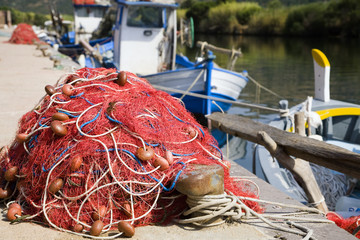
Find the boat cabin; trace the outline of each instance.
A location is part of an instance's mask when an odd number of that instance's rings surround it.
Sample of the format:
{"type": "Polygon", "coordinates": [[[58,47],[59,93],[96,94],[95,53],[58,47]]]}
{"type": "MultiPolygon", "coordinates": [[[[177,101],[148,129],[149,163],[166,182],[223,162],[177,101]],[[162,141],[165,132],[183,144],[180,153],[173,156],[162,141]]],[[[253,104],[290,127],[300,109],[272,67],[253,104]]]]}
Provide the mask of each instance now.
{"type": "Polygon", "coordinates": [[[75,30],[74,28],[75,34],[75,43],[79,43],[80,38],[87,41],[91,38],[92,34],[97,28],[100,22],[108,9],[111,5],[109,0],[73,0],[74,12],[74,24],[75,30]]]}
{"type": "Polygon", "coordinates": [[[173,70],[175,67],[176,45],[176,12],[177,4],[173,1],[132,1],[116,0],[118,6],[114,34],[114,63],[118,70],[124,69],[142,75],[151,74],[168,70],[173,70]]]}

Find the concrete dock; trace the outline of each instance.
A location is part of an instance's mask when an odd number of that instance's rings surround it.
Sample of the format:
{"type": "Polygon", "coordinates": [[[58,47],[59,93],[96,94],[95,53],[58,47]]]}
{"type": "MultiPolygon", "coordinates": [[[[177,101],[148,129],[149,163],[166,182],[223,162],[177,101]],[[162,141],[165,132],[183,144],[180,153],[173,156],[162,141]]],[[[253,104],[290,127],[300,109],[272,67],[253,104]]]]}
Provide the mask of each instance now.
{"type": "MultiPolygon", "coordinates": [[[[47,57],[42,56],[41,50],[36,50],[36,45],[17,45],[5,43],[10,37],[0,35],[0,102],[0,146],[8,145],[14,139],[19,118],[25,113],[31,110],[44,94],[44,86],[48,84],[54,84],[63,74],[68,73],[69,69],[53,68],[53,62],[47,57]]],[[[201,229],[173,224],[169,226],[149,226],[136,228],[134,240],[155,239],[179,240],[184,239],[202,239],[206,240],[229,239],[302,239],[302,236],[286,232],[270,227],[258,219],[232,223],[228,223],[215,227],[201,229]]],[[[65,233],[33,223],[24,223],[10,224],[4,213],[0,222],[1,239],[7,240],[34,239],[43,239],[54,240],[63,239],[67,240],[74,239],[85,239],[74,235],[65,233]]],[[[260,190],[260,199],[287,204],[302,205],[255,176],[232,161],[231,175],[250,179],[258,185],[260,190]]],[[[332,223],[320,223],[296,221],[298,223],[314,231],[313,237],[317,239],[357,239],[332,223]]],[[[297,210],[265,203],[266,214],[273,213],[296,212],[297,210]]],[[[302,216],[318,219],[325,219],[325,217],[319,214],[302,216]]],[[[289,227],[282,221],[272,221],[282,227],[289,227]]]]}

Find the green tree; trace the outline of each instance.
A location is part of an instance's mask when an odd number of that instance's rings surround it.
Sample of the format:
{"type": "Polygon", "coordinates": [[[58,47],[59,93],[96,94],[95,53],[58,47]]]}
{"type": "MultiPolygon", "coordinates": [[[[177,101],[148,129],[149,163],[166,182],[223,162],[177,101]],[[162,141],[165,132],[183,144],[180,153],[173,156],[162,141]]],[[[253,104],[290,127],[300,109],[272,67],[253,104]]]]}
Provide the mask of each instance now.
{"type": "Polygon", "coordinates": [[[280,0],[272,0],[267,3],[267,8],[271,9],[275,9],[280,8],[283,6],[280,0]]]}
{"type": "Polygon", "coordinates": [[[285,33],[290,35],[315,36],[322,36],[327,34],[327,31],[325,25],[326,20],[325,19],[326,5],[321,3],[311,3],[313,4],[300,5],[296,7],[292,8],[286,20],[285,27],[285,33]]]}
{"type": "Polygon", "coordinates": [[[331,1],[328,7],[325,15],[326,21],[326,25],[329,32],[333,35],[337,35],[353,37],[360,37],[360,1],[356,0],[340,0],[338,1],[331,1]]]}
{"type": "Polygon", "coordinates": [[[216,3],[214,2],[195,2],[188,10],[186,13],[186,17],[188,18],[192,17],[194,21],[194,27],[196,31],[200,31],[201,32],[205,30],[205,29],[202,28],[202,22],[206,22],[208,19],[208,14],[209,10],[211,7],[216,5],[216,3]]]}
{"type": "Polygon", "coordinates": [[[197,2],[194,0],[186,0],[184,1],[180,4],[180,8],[189,8],[197,2]]]}
{"type": "Polygon", "coordinates": [[[216,3],[219,4],[226,3],[235,2],[235,0],[216,0],[216,3]]]}

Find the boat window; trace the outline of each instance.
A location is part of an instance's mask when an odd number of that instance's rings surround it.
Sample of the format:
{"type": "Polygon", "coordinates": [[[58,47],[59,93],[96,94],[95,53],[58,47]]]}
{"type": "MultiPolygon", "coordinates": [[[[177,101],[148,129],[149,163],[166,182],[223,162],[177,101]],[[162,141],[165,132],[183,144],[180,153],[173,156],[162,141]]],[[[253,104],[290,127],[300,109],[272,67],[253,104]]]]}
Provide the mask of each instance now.
{"type": "Polygon", "coordinates": [[[353,132],[351,136],[350,142],[358,144],[360,144],[360,118],[359,116],[355,124],[353,132]]]}
{"type": "Polygon", "coordinates": [[[358,117],[358,116],[349,115],[347,116],[338,116],[332,117],[332,133],[329,134],[329,131],[328,134],[328,139],[332,139],[350,142],[353,140],[352,137],[356,121],[357,121],[358,117]]]}
{"type": "Polygon", "coordinates": [[[145,6],[134,6],[129,8],[128,12],[127,25],[131,27],[153,28],[162,28],[163,24],[162,13],[162,8],[149,7],[145,6]]]}

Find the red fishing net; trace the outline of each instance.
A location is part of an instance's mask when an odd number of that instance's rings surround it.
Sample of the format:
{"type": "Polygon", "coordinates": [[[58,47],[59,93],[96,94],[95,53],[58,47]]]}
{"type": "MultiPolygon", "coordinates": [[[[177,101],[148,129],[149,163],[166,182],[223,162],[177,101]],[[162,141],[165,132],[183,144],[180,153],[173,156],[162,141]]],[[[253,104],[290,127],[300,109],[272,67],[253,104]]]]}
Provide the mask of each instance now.
{"type": "Polygon", "coordinates": [[[360,224],[360,216],[353,216],[348,218],[344,218],[337,214],[333,212],[329,212],[326,216],[328,219],[335,222],[337,226],[342,228],[348,232],[355,235],[356,237],[360,239],[360,232],[358,228],[359,228],[360,224]]]}
{"type": "Polygon", "coordinates": [[[35,33],[30,25],[24,23],[20,23],[13,32],[11,37],[9,41],[10,43],[19,44],[34,44],[34,42],[41,42],[35,33]]]}
{"type": "MultiPolygon", "coordinates": [[[[1,183],[2,190],[10,191],[4,199],[14,199],[23,206],[23,214],[28,214],[27,219],[36,219],[64,231],[78,231],[73,227],[83,226],[85,230],[90,230],[96,221],[101,221],[103,232],[115,228],[119,222],[127,221],[135,226],[166,222],[180,215],[184,208],[184,198],[174,190],[176,182],[183,171],[189,164],[221,164],[225,169],[225,188],[238,195],[253,196],[255,194],[243,189],[241,185],[231,179],[222,159],[222,154],[214,139],[192,116],[183,106],[179,100],[164,92],[154,89],[147,81],[132,74],[103,68],[93,69],[84,68],[62,78],[55,87],[45,86],[47,94],[35,108],[21,118],[17,136],[10,148],[3,148],[0,166],[3,171],[1,183]]],[[[258,204],[251,204],[252,209],[259,210],[258,204]]]]}
{"type": "Polygon", "coordinates": [[[78,5],[91,5],[95,4],[95,0],[73,0],[73,4],[78,5]]]}

